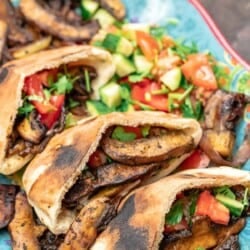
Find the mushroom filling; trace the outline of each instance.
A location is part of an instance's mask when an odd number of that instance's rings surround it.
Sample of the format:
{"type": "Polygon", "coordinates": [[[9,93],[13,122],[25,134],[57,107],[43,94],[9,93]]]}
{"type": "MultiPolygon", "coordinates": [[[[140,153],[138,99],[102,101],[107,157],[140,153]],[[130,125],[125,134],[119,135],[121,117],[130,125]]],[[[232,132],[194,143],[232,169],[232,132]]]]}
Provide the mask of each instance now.
{"type": "Polygon", "coordinates": [[[244,228],[246,216],[249,214],[249,203],[250,199],[248,193],[248,189],[240,185],[229,188],[228,186],[219,187],[211,189],[194,189],[182,192],[178,194],[170,210],[166,215],[165,220],[164,233],[164,237],[158,248],[162,250],[175,249],[239,249],[238,236],[239,232],[244,228]]]}
{"type": "Polygon", "coordinates": [[[149,175],[155,174],[160,169],[168,165],[167,161],[175,157],[178,157],[193,150],[194,145],[192,137],[187,135],[182,131],[175,130],[175,131],[160,127],[152,127],[147,125],[138,127],[124,126],[114,126],[108,129],[102,139],[99,146],[94,153],[90,156],[85,169],[82,174],[76,182],[66,194],[63,201],[64,207],[72,209],[81,207],[84,201],[105,188],[117,188],[115,192],[119,192],[119,186],[139,179],[145,178],[149,175]]]}
{"type": "Polygon", "coordinates": [[[75,125],[78,120],[88,115],[85,106],[85,101],[90,98],[92,92],[91,83],[97,76],[95,69],[88,66],[79,66],[77,67],[61,67],[57,69],[43,70],[25,78],[22,93],[23,104],[18,110],[17,118],[16,118],[13,131],[8,139],[7,157],[15,155],[18,155],[23,157],[29,154],[34,154],[42,151],[52,136],[66,128],[75,125]]]}

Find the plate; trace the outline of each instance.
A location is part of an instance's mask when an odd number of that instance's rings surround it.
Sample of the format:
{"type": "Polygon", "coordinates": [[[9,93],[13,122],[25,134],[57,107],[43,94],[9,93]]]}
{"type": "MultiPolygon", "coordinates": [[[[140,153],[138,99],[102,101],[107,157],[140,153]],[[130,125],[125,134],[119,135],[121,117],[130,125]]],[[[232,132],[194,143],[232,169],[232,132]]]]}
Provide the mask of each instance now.
{"type": "MultiPolygon", "coordinates": [[[[228,65],[232,70],[232,82],[230,86],[227,86],[228,90],[239,92],[246,92],[247,90],[250,96],[250,87],[246,88],[246,82],[244,82],[244,76],[249,73],[250,67],[231,47],[220,32],[208,14],[198,0],[164,0],[164,4],[162,0],[123,0],[127,10],[127,19],[131,22],[138,22],[154,24],[158,24],[164,26],[169,35],[177,39],[181,39],[188,43],[192,41],[196,43],[200,51],[210,51],[217,59],[219,61],[228,65]]],[[[239,123],[237,129],[237,135],[235,149],[236,151],[243,140],[245,126],[250,123],[250,104],[246,108],[243,119],[239,123]]],[[[248,218],[246,226],[240,234],[240,242],[241,250],[250,250],[250,245],[249,237],[250,233],[250,218],[248,218]]],[[[11,243],[9,233],[5,230],[0,230],[0,250],[11,250],[11,243]]],[[[250,172],[250,160],[244,165],[243,169],[250,172]]],[[[0,183],[10,183],[5,177],[0,175],[0,183]]],[[[17,4],[17,0],[12,1],[17,4]]]]}

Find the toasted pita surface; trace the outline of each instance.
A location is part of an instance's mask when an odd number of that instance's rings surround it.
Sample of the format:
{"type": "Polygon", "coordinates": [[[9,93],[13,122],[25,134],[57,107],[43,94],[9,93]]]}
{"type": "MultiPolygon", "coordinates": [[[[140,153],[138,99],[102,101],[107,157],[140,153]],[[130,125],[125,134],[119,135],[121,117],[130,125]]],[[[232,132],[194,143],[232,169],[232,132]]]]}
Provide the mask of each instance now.
{"type": "MultiPolygon", "coordinates": [[[[4,65],[0,70],[0,122],[0,173],[8,175],[13,173],[20,169],[27,163],[27,159],[16,159],[5,159],[5,153],[7,145],[7,139],[12,131],[13,126],[18,109],[22,104],[21,95],[25,77],[46,69],[57,68],[61,65],[88,65],[94,67],[97,72],[97,78],[92,83],[93,90],[96,90],[103,84],[107,82],[113,75],[116,67],[113,65],[111,55],[107,52],[101,49],[90,46],[82,45],[80,46],[70,46],[52,50],[44,51],[38,53],[24,58],[24,59],[12,61],[4,65]]],[[[96,93],[99,91],[93,91],[96,93]]],[[[94,98],[98,96],[93,96],[94,98]]]]}
{"type": "MultiPolygon", "coordinates": [[[[140,111],[128,113],[112,113],[98,117],[95,117],[83,120],[81,124],[65,131],[53,137],[43,152],[35,157],[27,168],[23,178],[23,183],[30,202],[35,209],[39,217],[50,230],[56,234],[62,233],[66,232],[75,217],[74,211],[62,210],[62,200],[65,194],[75,182],[84,169],[90,155],[96,150],[103,135],[108,128],[115,125],[130,126],[136,126],[147,125],[164,127],[168,129],[179,130],[184,131],[187,135],[192,137],[194,148],[198,144],[202,133],[199,123],[191,119],[185,119],[161,112],[140,111]]],[[[175,169],[182,160],[189,155],[185,153],[182,157],[171,160],[164,173],[166,175],[175,169]]]]}
{"type": "Polygon", "coordinates": [[[169,211],[173,202],[174,202],[177,194],[182,191],[187,189],[198,188],[212,187],[228,185],[231,186],[241,184],[239,185],[250,186],[250,173],[246,171],[236,169],[227,167],[218,167],[214,168],[189,170],[178,173],[162,179],[154,183],[139,189],[131,193],[121,205],[117,216],[109,225],[106,230],[102,232],[91,249],[93,250],[106,249],[110,250],[115,249],[123,250],[128,249],[132,249],[136,250],[143,249],[159,249],[159,244],[163,237],[162,231],[164,230],[165,216],[169,211]]]}

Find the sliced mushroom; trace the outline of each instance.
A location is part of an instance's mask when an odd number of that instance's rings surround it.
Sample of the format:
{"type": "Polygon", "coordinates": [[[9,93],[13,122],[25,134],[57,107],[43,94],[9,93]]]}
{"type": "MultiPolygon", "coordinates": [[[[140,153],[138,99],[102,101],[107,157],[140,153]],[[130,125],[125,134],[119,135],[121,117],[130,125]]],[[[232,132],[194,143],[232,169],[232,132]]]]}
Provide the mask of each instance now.
{"type": "Polygon", "coordinates": [[[7,25],[5,21],[0,20],[0,63],[2,59],[3,50],[6,42],[7,32],[7,25]]]}
{"type": "Polygon", "coordinates": [[[170,131],[166,134],[161,136],[157,136],[149,138],[136,139],[136,140],[129,142],[124,142],[113,139],[108,136],[104,137],[101,143],[104,152],[114,160],[125,164],[134,165],[146,164],[158,162],[163,161],[172,157],[177,157],[192,150],[194,146],[193,139],[191,136],[187,135],[181,131],[170,131]]]}
{"type": "Polygon", "coordinates": [[[34,0],[20,0],[20,8],[22,12],[26,19],[37,25],[41,29],[48,33],[65,40],[74,41],[79,41],[90,40],[93,35],[96,34],[99,29],[99,25],[98,21],[94,20],[89,22],[82,26],[77,27],[64,22],[54,15],[48,11],[44,9],[34,0]]]}
{"type": "Polygon", "coordinates": [[[17,126],[17,130],[21,137],[26,140],[33,143],[38,144],[39,144],[41,140],[44,136],[46,132],[46,128],[45,127],[39,120],[36,116],[37,116],[35,112],[31,112],[29,118],[24,118],[22,122],[17,126]]]}
{"type": "Polygon", "coordinates": [[[31,34],[28,29],[23,28],[22,25],[22,18],[11,4],[11,1],[7,0],[1,0],[0,9],[0,19],[4,21],[8,24],[8,41],[11,45],[20,44],[24,44],[32,41],[34,37],[31,34]]]}
{"type": "Polygon", "coordinates": [[[119,20],[125,19],[124,18],[126,14],[125,6],[124,5],[121,1],[122,0],[99,0],[101,6],[109,12],[115,17],[119,20]]]}
{"type": "Polygon", "coordinates": [[[96,238],[101,228],[105,226],[115,215],[115,207],[108,198],[101,197],[92,200],[85,206],[83,208],[71,226],[67,233],[64,241],[59,248],[59,250],[84,249],[88,249],[92,245],[96,238]]]}
{"type": "Polygon", "coordinates": [[[31,207],[28,202],[26,195],[22,192],[19,192],[16,197],[15,208],[15,214],[13,219],[8,227],[9,232],[11,236],[13,250],[27,249],[38,250],[40,249],[38,238],[43,233],[46,228],[42,225],[36,225],[33,216],[33,212],[31,207]]]}
{"type": "Polygon", "coordinates": [[[96,169],[96,179],[91,176],[85,176],[79,179],[67,193],[64,199],[64,203],[67,207],[74,206],[85,196],[89,197],[89,196],[97,191],[101,188],[111,186],[119,185],[130,181],[135,180],[153,171],[156,171],[160,164],[153,164],[137,166],[131,166],[125,165],[118,163],[110,163],[112,164],[102,166],[96,169]]]}
{"type": "Polygon", "coordinates": [[[2,184],[1,186],[0,184],[0,229],[6,227],[9,223],[14,215],[15,199],[16,193],[17,193],[19,189],[18,186],[14,185],[6,185],[2,184]]]}

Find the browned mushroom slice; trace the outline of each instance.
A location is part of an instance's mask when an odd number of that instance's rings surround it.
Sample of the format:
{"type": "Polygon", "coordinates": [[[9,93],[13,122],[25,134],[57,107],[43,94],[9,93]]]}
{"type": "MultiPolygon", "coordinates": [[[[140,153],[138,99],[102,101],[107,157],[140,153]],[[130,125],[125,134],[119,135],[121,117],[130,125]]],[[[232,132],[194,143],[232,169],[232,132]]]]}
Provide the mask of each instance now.
{"type": "Polygon", "coordinates": [[[126,14],[125,7],[121,1],[122,0],[99,0],[101,6],[109,12],[115,17],[119,20],[125,19],[124,18],[126,14]]]}
{"type": "Polygon", "coordinates": [[[20,0],[20,8],[22,12],[26,19],[37,25],[41,29],[55,36],[65,40],[78,41],[88,40],[99,30],[99,24],[97,20],[93,20],[83,26],[76,27],[65,22],[46,10],[41,7],[35,0],[20,0]]]}
{"type": "Polygon", "coordinates": [[[13,219],[9,225],[8,228],[10,235],[11,235],[12,243],[13,250],[22,249],[29,249],[36,250],[40,249],[38,238],[43,232],[45,229],[45,227],[41,225],[36,225],[33,217],[33,213],[32,209],[29,204],[26,196],[23,192],[19,192],[16,197],[15,210],[15,214],[13,219]]]}
{"type": "Polygon", "coordinates": [[[85,206],[83,208],[71,226],[67,233],[64,241],[59,248],[59,250],[84,249],[88,249],[93,243],[102,227],[103,227],[114,217],[115,213],[115,207],[108,198],[101,197],[92,200],[85,206]]]}
{"type": "Polygon", "coordinates": [[[97,168],[96,173],[96,179],[90,176],[85,177],[79,179],[75,184],[68,192],[65,196],[64,200],[64,204],[68,207],[72,206],[76,206],[77,202],[79,202],[82,197],[89,196],[93,193],[99,190],[100,188],[110,186],[119,185],[130,181],[135,180],[142,176],[146,175],[154,170],[157,170],[158,165],[160,168],[160,164],[153,164],[137,166],[130,167],[132,166],[125,165],[118,163],[114,163],[97,168]]]}
{"type": "Polygon", "coordinates": [[[1,184],[0,187],[0,229],[5,227],[8,225],[14,214],[15,198],[16,194],[18,191],[18,186],[12,185],[7,185],[1,184]]]}
{"type": "Polygon", "coordinates": [[[124,142],[113,139],[107,136],[103,138],[101,145],[105,153],[109,156],[114,160],[125,164],[134,165],[147,164],[155,162],[163,161],[172,157],[177,157],[185,153],[190,152],[194,146],[193,138],[187,135],[181,131],[169,131],[166,135],[156,136],[149,138],[136,139],[136,140],[128,142],[124,142]]]}
{"type": "Polygon", "coordinates": [[[6,40],[7,32],[7,26],[6,22],[5,22],[1,20],[0,21],[0,63],[2,59],[2,55],[6,40]]]}
{"type": "Polygon", "coordinates": [[[20,134],[22,138],[28,141],[36,144],[40,143],[41,139],[45,136],[46,130],[45,126],[37,119],[37,115],[36,112],[31,112],[30,116],[25,118],[24,119],[17,127],[17,130],[19,134],[20,134]]]}
{"type": "Polygon", "coordinates": [[[20,24],[23,22],[22,18],[11,4],[11,1],[7,0],[1,0],[0,9],[0,19],[4,21],[8,24],[8,42],[12,45],[20,44],[24,44],[33,40],[33,38],[28,29],[23,28],[20,24]]]}

